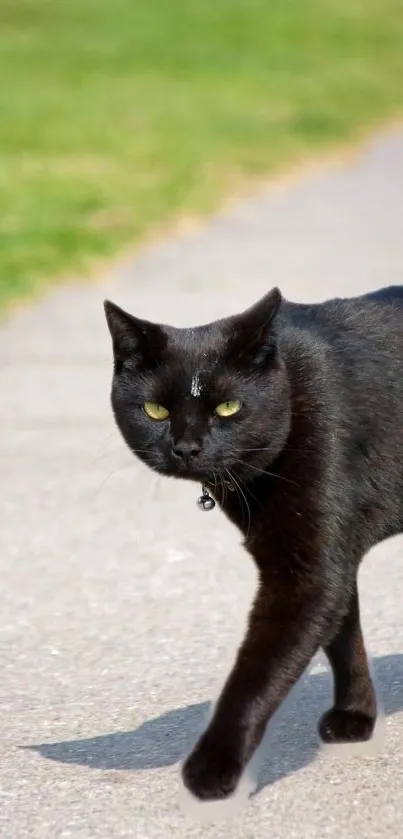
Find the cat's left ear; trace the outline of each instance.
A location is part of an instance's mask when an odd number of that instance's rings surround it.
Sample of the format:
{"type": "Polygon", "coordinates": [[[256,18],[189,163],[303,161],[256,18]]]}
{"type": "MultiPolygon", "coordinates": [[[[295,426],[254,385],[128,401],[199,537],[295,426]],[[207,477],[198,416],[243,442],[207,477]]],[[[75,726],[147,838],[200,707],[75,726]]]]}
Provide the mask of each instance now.
{"type": "Polygon", "coordinates": [[[128,313],[112,302],[105,300],[104,307],[107,322],[112,339],[115,362],[118,367],[124,363],[129,358],[138,362],[142,361],[147,365],[152,365],[161,349],[164,342],[164,337],[161,327],[148,321],[139,319],[128,313]]]}
{"type": "Polygon", "coordinates": [[[230,319],[230,342],[232,346],[232,352],[236,355],[252,357],[258,362],[263,361],[275,352],[275,340],[272,327],[274,319],[281,305],[282,297],[280,290],[275,287],[256,303],[242,313],[230,319]]]}

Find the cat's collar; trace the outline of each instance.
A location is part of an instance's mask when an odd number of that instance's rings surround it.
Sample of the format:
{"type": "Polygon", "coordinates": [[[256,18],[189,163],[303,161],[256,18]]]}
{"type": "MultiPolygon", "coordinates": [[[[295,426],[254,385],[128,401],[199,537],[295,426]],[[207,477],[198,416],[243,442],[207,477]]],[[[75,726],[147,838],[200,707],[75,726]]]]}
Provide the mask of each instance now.
{"type": "MultiPolygon", "coordinates": [[[[202,495],[198,497],[197,501],[197,505],[201,511],[209,511],[213,510],[216,504],[214,499],[205,485],[202,485],[202,495]]],[[[223,479],[223,482],[230,491],[234,491],[235,487],[231,481],[227,479],[223,479]]]]}
{"type": "Polygon", "coordinates": [[[209,511],[214,509],[216,502],[210,494],[206,487],[202,486],[202,495],[198,497],[197,501],[197,505],[201,511],[209,511]]]}

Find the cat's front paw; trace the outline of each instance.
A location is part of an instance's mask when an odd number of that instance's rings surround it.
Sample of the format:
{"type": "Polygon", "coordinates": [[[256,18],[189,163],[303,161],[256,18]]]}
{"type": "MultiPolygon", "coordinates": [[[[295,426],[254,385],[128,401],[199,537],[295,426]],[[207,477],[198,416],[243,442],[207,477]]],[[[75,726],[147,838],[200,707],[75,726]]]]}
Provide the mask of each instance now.
{"type": "Polygon", "coordinates": [[[201,740],[186,760],[182,768],[182,777],[185,787],[196,797],[203,800],[215,800],[227,798],[234,792],[241,777],[243,768],[240,761],[224,746],[207,740],[201,740]]]}

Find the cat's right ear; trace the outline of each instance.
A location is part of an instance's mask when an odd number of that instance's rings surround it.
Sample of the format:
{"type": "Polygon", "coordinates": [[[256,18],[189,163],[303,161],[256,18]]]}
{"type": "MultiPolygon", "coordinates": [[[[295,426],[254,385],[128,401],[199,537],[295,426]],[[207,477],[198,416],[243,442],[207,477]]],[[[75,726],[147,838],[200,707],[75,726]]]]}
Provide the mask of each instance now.
{"type": "Polygon", "coordinates": [[[274,357],[276,349],[272,326],[273,321],[282,303],[282,296],[280,291],[276,286],[256,303],[240,314],[228,319],[229,333],[229,348],[232,359],[241,359],[250,361],[255,365],[263,364],[270,358],[274,357]]]}
{"type": "Polygon", "coordinates": [[[104,308],[107,322],[112,339],[115,364],[119,367],[126,359],[138,360],[142,359],[151,365],[152,359],[160,343],[161,331],[160,327],[147,321],[139,319],[128,313],[109,300],[104,300],[104,308]]]}

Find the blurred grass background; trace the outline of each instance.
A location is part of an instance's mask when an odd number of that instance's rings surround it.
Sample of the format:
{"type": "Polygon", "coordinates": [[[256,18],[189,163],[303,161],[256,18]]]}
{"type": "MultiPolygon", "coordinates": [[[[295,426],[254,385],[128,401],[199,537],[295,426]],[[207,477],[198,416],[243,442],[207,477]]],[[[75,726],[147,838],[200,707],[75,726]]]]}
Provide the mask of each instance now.
{"type": "Polygon", "coordinates": [[[175,215],[213,210],[227,191],[248,178],[272,172],[277,167],[395,114],[403,105],[403,0],[140,0],[1,0],[0,13],[0,305],[36,290],[54,277],[88,271],[94,258],[109,256],[175,215]]]}

